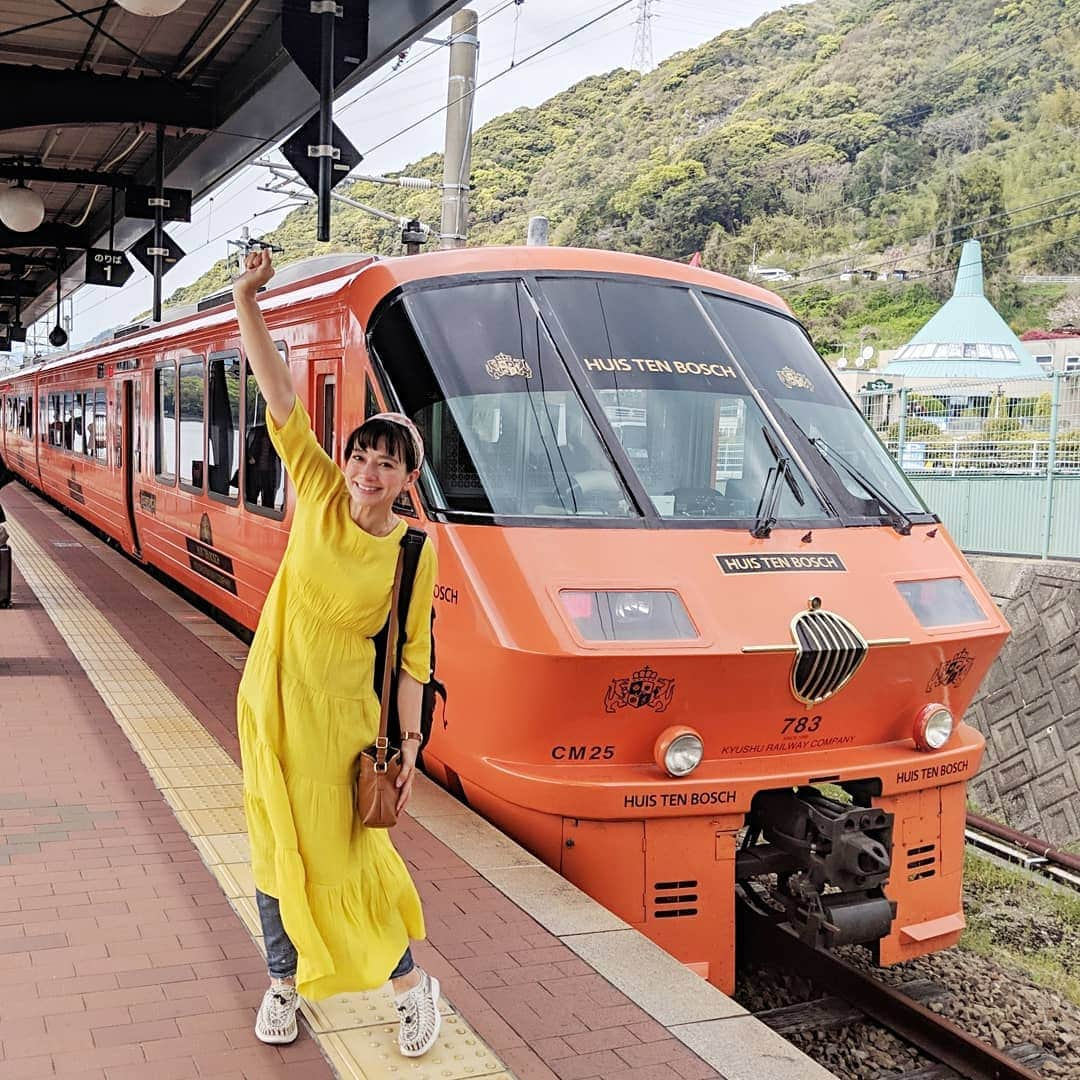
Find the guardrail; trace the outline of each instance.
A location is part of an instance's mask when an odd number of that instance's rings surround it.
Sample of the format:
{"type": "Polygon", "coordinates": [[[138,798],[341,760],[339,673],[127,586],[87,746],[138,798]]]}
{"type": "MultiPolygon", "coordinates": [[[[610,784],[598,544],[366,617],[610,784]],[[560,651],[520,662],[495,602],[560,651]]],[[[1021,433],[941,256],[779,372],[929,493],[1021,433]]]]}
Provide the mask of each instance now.
{"type": "Polygon", "coordinates": [[[1080,559],[1080,373],[1057,372],[1042,379],[968,381],[897,389],[881,387],[860,391],[856,397],[864,414],[932,511],[937,512],[964,550],[1080,559]]]}

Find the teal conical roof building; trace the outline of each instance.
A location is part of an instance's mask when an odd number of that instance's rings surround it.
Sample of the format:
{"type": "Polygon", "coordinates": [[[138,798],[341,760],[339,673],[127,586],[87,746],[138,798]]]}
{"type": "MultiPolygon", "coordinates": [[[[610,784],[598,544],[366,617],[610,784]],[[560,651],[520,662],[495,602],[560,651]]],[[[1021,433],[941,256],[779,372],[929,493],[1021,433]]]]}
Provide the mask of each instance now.
{"type": "Polygon", "coordinates": [[[987,299],[984,292],[981,247],[978,241],[968,239],[963,246],[953,295],[887,366],[887,373],[920,378],[942,378],[954,380],[1020,378],[1046,379],[1045,372],[987,299]]]}

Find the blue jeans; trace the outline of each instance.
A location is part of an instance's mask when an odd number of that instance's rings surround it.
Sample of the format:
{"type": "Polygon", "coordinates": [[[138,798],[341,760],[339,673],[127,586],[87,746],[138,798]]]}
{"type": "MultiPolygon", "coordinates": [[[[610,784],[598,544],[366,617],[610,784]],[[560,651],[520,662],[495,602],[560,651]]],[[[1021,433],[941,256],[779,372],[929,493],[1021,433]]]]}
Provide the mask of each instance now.
{"type": "MultiPolygon", "coordinates": [[[[256,898],[266,947],[268,970],[271,978],[292,978],[297,970],[297,952],[286,932],[281,919],[278,900],[256,889],[256,898]]],[[[389,978],[394,979],[408,975],[415,966],[410,947],[407,948],[389,978]]]]}

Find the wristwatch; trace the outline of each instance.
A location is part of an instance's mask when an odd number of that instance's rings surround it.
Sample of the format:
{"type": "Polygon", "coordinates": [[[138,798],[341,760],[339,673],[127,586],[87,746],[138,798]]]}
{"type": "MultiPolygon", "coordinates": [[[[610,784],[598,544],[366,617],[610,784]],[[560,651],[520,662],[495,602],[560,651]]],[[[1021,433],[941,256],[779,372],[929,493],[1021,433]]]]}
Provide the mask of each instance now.
{"type": "Polygon", "coordinates": [[[415,740],[422,745],[423,741],[423,736],[422,732],[405,731],[401,733],[401,739],[403,743],[407,740],[415,740]]]}

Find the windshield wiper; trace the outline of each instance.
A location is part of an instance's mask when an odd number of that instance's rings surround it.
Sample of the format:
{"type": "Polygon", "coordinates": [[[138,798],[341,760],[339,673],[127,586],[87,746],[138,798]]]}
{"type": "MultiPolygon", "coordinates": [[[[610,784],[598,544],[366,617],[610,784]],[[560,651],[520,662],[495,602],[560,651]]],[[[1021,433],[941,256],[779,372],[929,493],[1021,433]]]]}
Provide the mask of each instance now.
{"type": "Polygon", "coordinates": [[[821,437],[807,438],[818,451],[826,462],[836,471],[837,463],[886,511],[891,526],[900,534],[905,536],[910,534],[913,522],[907,514],[837,450],[829,445],[821,437]]]}
{"type": "Polygon", "coordinates": [[[805,501],[791,468],[790,459],[780,453],[767,428],[763,426],[761,430],[764,438],[777,463],[768,472],[756,512],[754,524],[750,531],[755,538],[768,538],[776,521],[776,509],[782,492],[781,481],[785,481],[800,506],[805,505],[805,501]]]}

